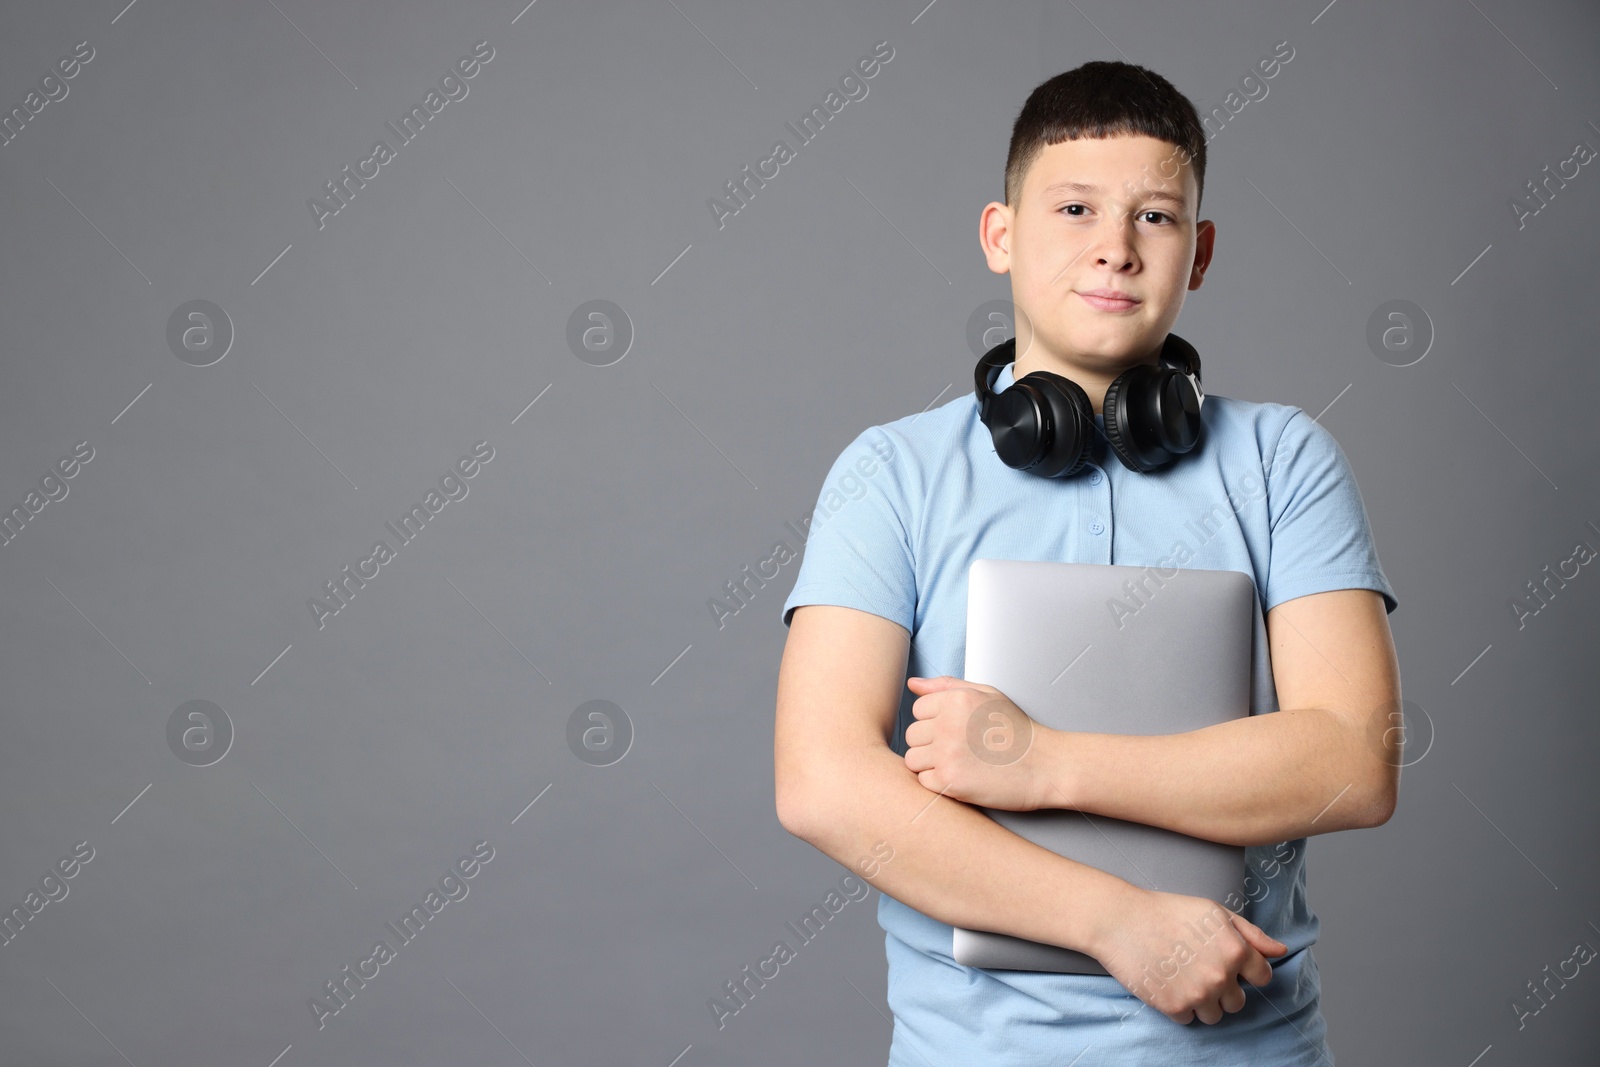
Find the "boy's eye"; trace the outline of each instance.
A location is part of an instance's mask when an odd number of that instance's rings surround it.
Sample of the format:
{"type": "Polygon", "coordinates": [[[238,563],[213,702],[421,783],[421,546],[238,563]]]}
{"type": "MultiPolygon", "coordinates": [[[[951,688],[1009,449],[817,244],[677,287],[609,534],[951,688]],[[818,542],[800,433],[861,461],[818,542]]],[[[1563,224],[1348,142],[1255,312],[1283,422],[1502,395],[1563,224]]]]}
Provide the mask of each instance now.
{"type": "MultiPolygon", "coordinates": [[[[1154,210],[1139,212],[1140,217],[1158,224],[1174,222],[1174,218],[1167,213],[1154,210]]],[[[1073,217],[1080,217],[1083,212],[1087,211],[1087,206],[1080,203],[1072,203],[1065,206],[1060,210],[1067,213],[1073,217]]]]}

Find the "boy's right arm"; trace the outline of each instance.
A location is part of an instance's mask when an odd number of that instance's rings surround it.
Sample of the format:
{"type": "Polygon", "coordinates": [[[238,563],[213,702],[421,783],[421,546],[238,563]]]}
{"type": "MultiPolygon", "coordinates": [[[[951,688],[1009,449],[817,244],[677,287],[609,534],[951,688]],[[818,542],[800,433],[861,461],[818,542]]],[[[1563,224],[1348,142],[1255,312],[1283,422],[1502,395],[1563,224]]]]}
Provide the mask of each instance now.
{"type": "Polygon", "coordinates": [[[1209,1024],[1245,1003],[1237,975],[1259,985],[1270,979],[1271,970],[1258,948],[1278,956],[1284,948],[1246,920],[1199,898],[1150,891],[1050,851],[1010,831],[970,805],[929,792],[889,746],[905,676],[910,635],[898,624],[870,613],[835,605],[805,605],[794,610],[779,674],[775,739],[776,812],[785,828],[858,874],[877,867],[871,884],[908,906],[952,926],[989,930],[1087,952],[1136,995],[1181,1024],[1197,1017],[1209,1024]],[[1190,936],[1191,923],[1222,910],[1227,934],[1190,947],[1195,957],[1180,969],[1170,964],[1174,943],[1190,936]],[[894,851],[887,863],[876,848],[881,841],[894,851]]]}

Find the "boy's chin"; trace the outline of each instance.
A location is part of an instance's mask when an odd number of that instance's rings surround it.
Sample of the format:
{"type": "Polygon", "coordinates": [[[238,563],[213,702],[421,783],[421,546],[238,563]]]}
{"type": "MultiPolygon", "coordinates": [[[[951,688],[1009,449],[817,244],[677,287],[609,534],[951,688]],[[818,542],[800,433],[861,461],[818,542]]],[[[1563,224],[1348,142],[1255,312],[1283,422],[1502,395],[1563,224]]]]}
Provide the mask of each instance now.
{"type": "Polygon", "coordinates": [[[1158,342],[1153,333],[1143,324],[1128,323],[1124,326],[1109,326],[1100,323],[1092,327],[1066,331],[1058,351],[1081,364],[1090,365],[1098,364],[1106,369],[1139,361],[1158,342]]]}

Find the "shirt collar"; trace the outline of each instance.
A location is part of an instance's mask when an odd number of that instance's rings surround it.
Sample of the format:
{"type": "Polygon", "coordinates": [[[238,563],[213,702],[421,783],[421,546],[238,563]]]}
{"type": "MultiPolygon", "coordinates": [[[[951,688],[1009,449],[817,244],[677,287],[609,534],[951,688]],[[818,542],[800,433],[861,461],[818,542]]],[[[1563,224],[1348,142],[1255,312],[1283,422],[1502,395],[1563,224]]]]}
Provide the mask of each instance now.
{"type": "Polygon", "coordinates": [[[1010,385],[1014,380],[1013,369],[1014,363],[1008,363],[1002,367],[996,378],[991,392],[997,393],[1002,391],[1010,385]]]}

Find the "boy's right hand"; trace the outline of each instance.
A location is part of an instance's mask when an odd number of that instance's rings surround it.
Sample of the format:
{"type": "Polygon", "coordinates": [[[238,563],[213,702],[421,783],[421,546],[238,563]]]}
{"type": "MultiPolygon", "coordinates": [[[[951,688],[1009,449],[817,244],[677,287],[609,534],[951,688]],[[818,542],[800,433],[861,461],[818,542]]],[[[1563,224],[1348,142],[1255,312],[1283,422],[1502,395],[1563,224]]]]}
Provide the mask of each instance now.
{"type": "Polygon", "coordinates": [[[1266,935],[1259,927],[1217,903],[1205,898],[1148,890],[1130,884],[1125,906],[1107,922],[1098,946],[1090,953],[1122,984],[1143,1001],[1181,1025],[1196,1019],[1210,1026],[1220,1021],[1224,1013],[1241,1011],[1247,998],[1237,979],[1241,976],[1256,987],[1269,983],[1273,970],[1264,955],[1281,956],[1287,952],[1287,945],[1266,935]]]}

